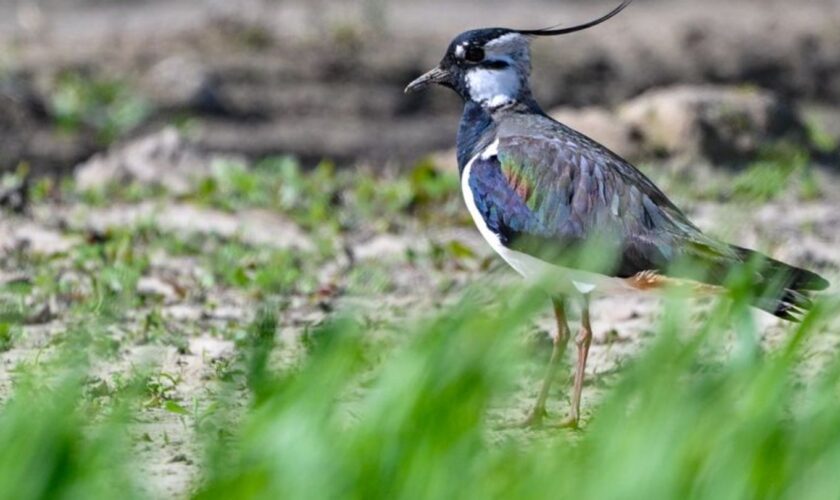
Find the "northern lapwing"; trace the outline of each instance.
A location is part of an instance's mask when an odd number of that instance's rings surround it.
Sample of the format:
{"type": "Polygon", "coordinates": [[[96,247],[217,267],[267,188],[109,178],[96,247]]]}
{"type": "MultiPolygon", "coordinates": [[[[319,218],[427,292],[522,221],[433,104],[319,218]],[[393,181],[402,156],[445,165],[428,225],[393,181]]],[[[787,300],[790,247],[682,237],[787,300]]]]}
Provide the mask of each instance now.
{"type": "Polygon", "coordinates": [[[828,282],[816,274],[776,261],[753,251],[724,243],[704,234],[639,170],[600,144],[549,117],[537,103],[528,84],[531,71],[530,44],[534,38],[570,34],[599,25],[620,13],[633,0],[627,0],[604,17],[581,25],[562,29],[521,30],[494,28],[467,31],[453,40],[439,66],[409,84],[405,92],[417,91],[436,83],[454,90],[465,102],[457,142],[457,154],[464,200],[480,232],[494,250],[519,274],[543,287],[552,298],[557,324],[551,360],[534,409],[525,424],[538,425],[544,420],[546,397],[570,336],[565,307],[565,297],[582,297],[582,326],[576,339],[577,361],[568,426],[578,426],[586,363],[592,339],[589,305],[592,294],[669,289],[674,286],[689,286],[705,292],[721,293],[734,269],[752,269],[748,276],[755,295],[754,306],[788,320],[797,320],[812,307],[811,294],[828,288],[828,282]],[[610,254],[609,259],[591,257],[610,254]]]}

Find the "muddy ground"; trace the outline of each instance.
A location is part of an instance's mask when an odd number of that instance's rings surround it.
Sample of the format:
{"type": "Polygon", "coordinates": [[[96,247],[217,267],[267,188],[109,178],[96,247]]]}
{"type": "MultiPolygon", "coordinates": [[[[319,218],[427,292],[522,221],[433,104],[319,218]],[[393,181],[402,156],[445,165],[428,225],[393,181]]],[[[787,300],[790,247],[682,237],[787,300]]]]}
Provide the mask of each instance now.
{"type": "MultiPolygon", "coordinates": [[[[612,2],[526,2],[292,1],[216,1],[42,2],[20,0],[0,5],[0,44],[6,47],[0,60],[0,87],[3,166],[11,168],[24,159],[40,171],[66,171],[114,139],[146,133],[172,123],[189,128],[208,149],[239,152],[252,158],[281,153],[316,161],[326,157],[345,163],[366,162],[378,167],[408,165],[430,152],[450,146],[456,126],[457,100],[444,91],[406,97],[401,94],[406,82],[438,61],[452,36],[467,28],[496,25],[526,27],[583,21],[608,8],[612,2]],[[94,87],[88,103],[79,105],[71,127],[60,105],[67,90],[81,92],[94,87]],[[119,102],[136,97],[138,105],[128,109],[104,106],[109,91],[96,92],[96,82],[120,84],[119,102]],[[102,137],[108,112],[117,116],[117,133],[102,137]],[[82,76],[74,88],[67,74],[82,76]]],[[[750,84],[800,103],[814,103],[840,138],[836,108],[840,91],[840,3],[835,0],[781,1],[641,1],[608,27],[558,40],[539,41],[535,49],[534,89],[547,110],[558,106],[615,105],[646,90],[676,83],[750,84]]]]}

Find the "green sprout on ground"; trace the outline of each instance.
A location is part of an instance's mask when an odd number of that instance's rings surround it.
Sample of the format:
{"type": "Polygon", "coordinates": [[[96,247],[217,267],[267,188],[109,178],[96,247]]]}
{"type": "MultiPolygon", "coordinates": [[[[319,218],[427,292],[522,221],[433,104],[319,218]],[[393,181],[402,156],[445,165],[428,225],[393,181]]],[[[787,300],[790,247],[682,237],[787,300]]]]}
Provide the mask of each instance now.
{"type": "Polygon", "coordinates": [[[125,82],[105,77],[92,77],[79,72],[66,72],[59,75],[54,83],[50,97],[50,108],[59,128],[69,132],[75,132],[84,128],[93,130],[99,142],[105,145],[109,144],[122,137],[139,125],[149,116],[150,109],[147,103],[133,91],[125,82]]]}

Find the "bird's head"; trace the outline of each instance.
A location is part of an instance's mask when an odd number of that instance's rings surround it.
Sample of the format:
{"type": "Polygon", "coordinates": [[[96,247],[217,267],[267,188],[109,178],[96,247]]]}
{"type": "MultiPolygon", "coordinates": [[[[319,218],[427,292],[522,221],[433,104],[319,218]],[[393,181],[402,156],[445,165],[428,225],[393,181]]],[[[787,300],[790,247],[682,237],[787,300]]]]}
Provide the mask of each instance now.
{"type": "Polygon", "coordinates": [[[491,109],[501,107],[530,98],[529,79],[531,70],[530,43],[534,37],[562,35],[584,30],[602,23],[615,16],[633,1],[624,0],[621,5],[608,14],[596,20],[572,28],[531,30],[518,30],[503,28],[491,28],[468,31],[455,38],[438,66],[409,84],[406,93],[419,91],[433,84],[437,84],[453,89],[466,101],[472,101],[491,109]]]}

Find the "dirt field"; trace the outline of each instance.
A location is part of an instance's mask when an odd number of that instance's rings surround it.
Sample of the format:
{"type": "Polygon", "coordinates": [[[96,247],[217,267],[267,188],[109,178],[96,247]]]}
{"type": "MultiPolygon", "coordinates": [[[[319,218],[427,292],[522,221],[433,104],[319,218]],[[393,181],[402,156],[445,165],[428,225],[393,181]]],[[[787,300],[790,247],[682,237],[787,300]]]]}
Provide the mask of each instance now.
{"type": "MultiPolygon", "coordinates": [[[[607,8],[610,2],[482,2],[479,9],[472,2],[263,2],[135,1],[104,5],[100,2],[49,3],[38,10],[36,2],[4,3],[0,37],[10,49],[0,60],[8,75],[0,93],[13,103],[0,118],[7,168],[23,157],[38,170],[67,170],[103,147],[102,129],[107,127],[107,139],[146,133],[173,122],[190,128],[207,148],[260,158],[270,154],[292,154],[316,162],[325,156],[344,163],[366,161],[378,167],[408,165],[425,154],[451,146],[458,114],[455,97],[443,92],[407,97],[401,94],[406,82],[438,61],[453,34],[479,25],[536,26],[545,18],[566,23],[584,20],[607,8]],[[54,127],[63,118],[55,100],[71,90],[91,94],[70,116],[73,126],[54,127]],[[115,117],[104,124],[101,115],[115,84],[122,100],[136,98],[137,106],[110,110],[115,117]],[[81,78],[68,82],[68,72],[81,78]]],[[[755,85],[789,99],[816,104],[839,137],[836,103],[840,95],[840,3],[832,0],[812,0],[803,3],[734,1],[730,2],[641,2],[608,29],[535,44],[535,91],[547,110],[563,105],[617,104],[648,89],[676,83],[701,83],[755,85]]]]}
{"type": "MultiPolygon", "coordinates": [[[[109,397],[130,376],[142,376],[147,397],[131,430],[148,488],[156,497],[182,496],[196,483],[201,459],[199,427],[203,410],[238,357],[240,336],[259,308],[271,303],[280,313],[276,364],[293,362],[308,331],[344,310],[364,318],[371,336],[402,342],[406,340],[397,327],[413,317],[420,318],[459,298],[475,283],[511,282],[516,277],[496,260],[466,218],[454,189],[418,208],[397,193],[409,191],[414,198],[426,190],[396,179],[375,181],[378,193],[371,209],[359,204],[367,178],[354,174],[351,181],[328,177],[308,183],[287,172],[279,179],[260,170],[249,174],[235,166],[208,173],[216,186],[209,194],[200,180],[175,193],[146,187],[110,188],[98,195],[65,188],[27,206],[24,215],[5,214],[0,224],[0,282],[6,315],[22,315],[1,356],[0,395],[10,390],[18,363],[48,358],[68,343],[85,340],[97,367],[89,384],[95,398],[109,397]],[[291,186],[310,201],[282,212],[271,195],[278,183],[291,186]],[[313,224],[307,203],[318,205],[323,197],[339,201],[327,216],[313,224]],[[362,218],[369,210],[382,215],[362,218]]],[[[797,178],[767,203],[703,200],[703,193],[720,193],[717,183],[732,183],[732,174],[702,175],[694,184],[693,196],[679,195],[679,201],[702,227],[728,240],[764,250],[786,260],[817,269],[835,280],[840,272],[840,177],[823,170],[815,172],[820,195],[803,199],[802,180],[797,178]]],[[[650,339],[665,304],[656,297],[632,296],[599,298],[593,305],[595,339],[584,403],[590,409],[650,339]]],[[[518,396],[490,416],[497,427],[522,417],[534,396],[553,323],[546,300],[545,313],[533,324],[522,326],[522,341],[534,342],[534,363],[522,367],[518,396]]],[[[756,313],[768,351],[791,336],[792,327],[767,315],[756,313]]],[[[840,329],[832,329],[809,348],[812,371],[837,353],[840,329]]],[[[559,386],[549,409],[555,417],[565,413],[565,388],[559,386]]],[[[653,172],[665,185],[673,181],[666,173],[653,172]]],[[[548,437],[557,431],[549,430],[523,436],[548,437]]],[[[730,332],[719,332],[726,342],[736,342],[730,332]]],[[[523,431],[505,430],[502,435],[519,436],[523,431]]]]}

